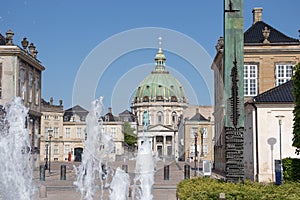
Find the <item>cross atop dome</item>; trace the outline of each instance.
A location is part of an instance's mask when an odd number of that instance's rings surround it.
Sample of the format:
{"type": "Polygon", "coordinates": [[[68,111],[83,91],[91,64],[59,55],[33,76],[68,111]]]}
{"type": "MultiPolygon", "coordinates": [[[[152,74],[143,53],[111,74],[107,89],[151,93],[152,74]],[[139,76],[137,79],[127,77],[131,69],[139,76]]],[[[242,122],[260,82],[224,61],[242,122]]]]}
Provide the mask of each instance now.
{"type": "Polygon", "coordinates": [[[160,37],[162,36],[158,37],[159,43],[159,48],[157,53],[155,57],[155,60],[156,66],[154,71],[165,71],[165,64],[166,58],[162,50],[162,37],[160,37]]]}

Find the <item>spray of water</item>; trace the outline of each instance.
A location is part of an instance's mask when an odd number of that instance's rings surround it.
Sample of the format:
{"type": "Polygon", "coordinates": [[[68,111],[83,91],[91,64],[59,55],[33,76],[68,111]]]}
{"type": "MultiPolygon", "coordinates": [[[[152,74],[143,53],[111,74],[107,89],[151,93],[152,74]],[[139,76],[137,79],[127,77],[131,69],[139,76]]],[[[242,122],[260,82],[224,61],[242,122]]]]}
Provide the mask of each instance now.
{"type": "Polygon", "coordinates": [[[150,139],[144,137],[144,141],[142,145],[139,147],[138,154],[136,160],[136,174],[134,180],[134,188],[132,196],[137,199],[140,200],[153,200],[152,189],[154,182],[154,177],[155,165],[154,158],[152,154],[152,150],[151,146],[150,139]]]}
{"type": "Polygon", "coordinates": [[[110,184],[111,191],[110,196],[110,200],[128,200],[129,189],[130,185],[130,178],[128,174],[119,168],[117,168],[114,176],[111,183],[110,184]]]}
{"type": "Polygon", "coordinates": [[[0,123],[0,199],[11,200],[28,200],[32,199],[34,192],[33,181],[33,172],[32,167],[30,163],[30,148],[29,131],[25,127],[28,110],[22,104],[22,100],[20,97],[16,97],[11,103],[5,106],[5,114],[1,116],[0,123]]]}
{"type": "Polygon", "coordinates": [[[82,163],[78,168],[74,167],[77,179],[74,183],[78,188],[81,193],[81,198],[84,199],[91,200],[94,198],[96,190],[99,189],[101,190],[101,200],[103,195],[103,188],[106,184],[108,174],[110,174],[108,166],[108,157],[110,153],[114,150],[114,143],[111,137],[107,134],[105,134],[102,128],[102,124],[101,115],[103,108],[102,98],[96,100],[91,103],[91,109],[88,115],[86,120],[87,128],[87,138],[84,144],[85,147],[82,156],[82,163]]]}

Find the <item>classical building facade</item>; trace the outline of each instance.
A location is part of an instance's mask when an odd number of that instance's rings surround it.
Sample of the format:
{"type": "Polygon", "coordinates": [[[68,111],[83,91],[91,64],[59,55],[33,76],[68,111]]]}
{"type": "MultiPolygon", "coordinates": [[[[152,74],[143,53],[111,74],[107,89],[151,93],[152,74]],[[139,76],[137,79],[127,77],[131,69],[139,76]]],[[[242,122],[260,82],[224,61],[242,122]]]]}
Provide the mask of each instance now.
{"type": "MultiPolygon", "coordinates": [[[[251,27],[245,31],[244,36],[244,88],[245,102],[256,96],[291,79],[293,66],[300,61],[300,44],[299,40],[287,36],[262,20],[262,8],[255,8],[253,11],[253,23],[251,27]]],[[[216,47],[217,53],[211,67],[214,71],[214,78],[215,96],[214,107],[215,129],[215,168],[221,171],[225,171],[225,156],[224,117],[225,113],[224,106],[224,83],[223,79],[224,75],[224,62],[223,39],[221,36],[216,47]]]]}
{"type": "Polygon", "coordinates": [[[62,137],[60,142],[62,143],[63,152],[62,153],[64,162],[65,161],[76,161],[80,162],[82,160],[81,155],[83,151],[84,147],[84,142],[86,138],[86,118],[88,114],[88,111],[78,105],[75,106],[64,111],[63,120],[63,137],[62,137]]]}
{"type": "Polygon", "coordinates": [[[293,81],[289,81],[285,83],[260,94],[245,104],[245,118],[244,151],[245,177],[252,180],[269,183],[270,181],[275,183],[275,160],[280,160],[280,154],[282,159],[289,157],[292,158],[300,158],[300,156],[295,153],[296,148],[292,146],[293,140],[293,119],[294,117],[293,112],[294,108],[293,85],[293,81]]]}
{"type": "Polygon", "coordinates": [[[102,133],[108,134],[112,139],[114,142],[114,149],[112,153],[109,156],[112,161],[119,160],[124,156],[124,122],[120,120],[120,118],[116,116],[114,116],[112,112],[112,108],[108,108],[108,112],[102,117],[102,133]]]}
{"type": "Polygon", "coordinates": [[[13,97],[21,97],[25,106],[29,109],[28,117],[27,121],[30,134],[31,148],[33,156],[34,166],[38,168],[39,162],[39,157],[40,143],[39,139],[40,133],[41,109],[41,84],[42,72],[45,68],[37,58],[37,50],[33,43],[28,46],[28,41],[25,36],[21,42],[22,48],[15,44],[14,45],[13,39],[14,33],[10,30],[6,32],[6,37],[0,34],[0,105],[10,102],[13,97]]]}
{"type": "Polygon", "coordinates": [[[177,79],[174,78],[165,67],[166,58],[161,47],[160,47],[155,57],[155,69],[140,83],[135,92],[131,106],[132,112],[136,117],[138,124],[137,130],[138,140],[138,147],[145,140],[142,138],[147,137],[151,138],[154,153],[157,153],[160,158],[178,158],[178,146],[176,146],[178,138],[177,136],[179,117],[183,114],[183,110],[187,107],[187,98],[184,89],[177,79]],[[144,131],[144,116],[146,112],[149,117],[149,121],[145,123],[149,124],[148,129],[144,131]]]}
{"type": "Polygon", "coordinates": [[[204,160],[209,160],[212,164],[214,161],[214,125],[213,118],[212,114],[213,108],[212,106],[190,106],[184,110],[184,118],[181,123],[180,127],[184,130],[184,136],[183,140],[179,141],[177,142],[181,143],[183,141],[184,145],[184,160],[188,162],[193,162],[198,161],[198,165],[204,160]],[[197,154],[195,154],[195,149],[197,149],[197,154]]]}
{"type": "Polygon", "coordinates": [[[50,162],[55,161],[63,161],[64,159],[63,148],[64,150],[63,141],[63,116],[64,112],[62,102],[62,100],[59,101],[59,105],[53,105],[53,98],[50,98],[49,103],[42,99],[41,104],[41,111],[42,115],[41,120],[41,128],[40,147],[41,145],[40,152],[40,161],[45,163],[45,167],[50,159],[50,162]]]}

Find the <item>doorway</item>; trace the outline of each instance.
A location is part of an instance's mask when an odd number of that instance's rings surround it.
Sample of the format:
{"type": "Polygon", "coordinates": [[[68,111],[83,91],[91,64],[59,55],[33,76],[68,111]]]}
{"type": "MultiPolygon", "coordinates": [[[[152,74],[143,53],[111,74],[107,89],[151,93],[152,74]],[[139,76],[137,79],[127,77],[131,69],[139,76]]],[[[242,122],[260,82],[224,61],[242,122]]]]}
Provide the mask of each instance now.
{"type": "Polygon", "coordinates": [[[74,154],[75,158],[74,161],[77,162],[81,162],[82,160],[82,156],[83,148],[79,147],[80,148],[75,148],[74,150],[74,154]]]}

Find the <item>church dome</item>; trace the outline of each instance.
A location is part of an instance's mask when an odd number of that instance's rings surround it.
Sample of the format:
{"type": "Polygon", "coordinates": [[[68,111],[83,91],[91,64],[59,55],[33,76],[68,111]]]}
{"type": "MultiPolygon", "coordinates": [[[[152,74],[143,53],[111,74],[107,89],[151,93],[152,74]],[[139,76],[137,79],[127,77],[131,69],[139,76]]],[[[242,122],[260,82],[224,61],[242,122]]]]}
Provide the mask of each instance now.
{"type": "MultiPolygon", "coordinates": [[[[134,103],[147,102],[155,102],[159,101],[166,102],[180,102],[187,103],[187,99],[183,88],[181,84],[176,78],[169,74],[169,71],[166,70],[165,65],[166,58],[160,46],[154,60],[156,64],[155,68],[139,85],[136,90],[133,101],[134,103]]],[[[161,41],[160,44],[161,46],[161,41]]]]}

